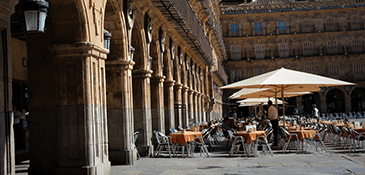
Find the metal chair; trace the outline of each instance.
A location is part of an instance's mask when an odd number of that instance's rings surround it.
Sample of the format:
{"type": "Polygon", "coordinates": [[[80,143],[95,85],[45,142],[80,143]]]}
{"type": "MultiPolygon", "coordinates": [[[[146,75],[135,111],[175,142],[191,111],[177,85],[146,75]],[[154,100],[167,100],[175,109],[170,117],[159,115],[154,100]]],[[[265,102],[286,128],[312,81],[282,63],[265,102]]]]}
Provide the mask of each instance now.
{"type": "MultiPolygon", "coordinates": [[[[258,136],[257,141],[258,145],[261,145],[262,146],[262,150],[265,155],[266,155],[267,150],[266,150],[267,148],[270,153],[272,157],[273,155],[273,153],[269,144],[268,145],[268,140],[264,137],[266,136],[260,135],[262,136],[258,136]]],[[[267,131],[265,133],[268,138],[269,135],[270,137],[273,131],[273,129],[267,129],[267,131]]]]}
{"type": "Polygon", "coordinates": [[[191,151],[191,157],[195,156],[194,155],[194,152],[197,145],[200,149],[200,157],[201,157],[203,153],[206,157],[209,157],[209,152],[205,143],[202,137],[195,137],[193,143],[193,145],[191,151]]]}
{"type": "Polygon", "coordinates": [[[357,147],[360,143],[361,141],[362,146],[360,147],[364,148],[364,144],[363,142],[365,139],[365,132],[358,133],[358,132],[351,128],[350,129],[353,136],[353,151],[355,152],[357,147]]]}
{"type": "Polygon", "coordinates": [[[172,146],[170,142],[171,137],[169,136],[167,136],[162,133],[158,131],[154,131],[156,139],[158,143],[158,145],[155,152],[154,153],[154,157],[156,157],[160,155],[161,155],[162,150],[164,149],[168,150],[170,158],[171,158],[171,152],[172,146]]]}
{"type": "Polygon", "coordinates": [[[230,130],[228,130],[229,137],[229,141],[231,144],[231,148],[229,154],[231,156],[235,153],[239,153],[239,150],[241,146],[242,146],[244,154],[246,154],[246,156],[248,156],[248,152],[247,143],[243,137],[241,136],[234,136],[232,131],[230,130]]]}
{"type": "MultiPolygon", "coordinates": [[[[283,147],[283,150],[285,154],[286,150],[290,143],[294,143],[297,148],[298,152],[299,150],[299,138],[297,134],[292,134],[290,133],[282,127],[281,128],[280,126],[281,132],[282,130],[281,135],[285,140],[286,141],[283,147]]],[[[290,150],[289,151],[290,153],[290,150]]]]}
{"type": "Polygon", "coordinates": [[[136,146],[136,141],[138,137],[139,133],[139,131],[136,131],[134,134],[134,148],[136,149],[137,153],[137,161],[140,157],[140,155],[136,146]]]}

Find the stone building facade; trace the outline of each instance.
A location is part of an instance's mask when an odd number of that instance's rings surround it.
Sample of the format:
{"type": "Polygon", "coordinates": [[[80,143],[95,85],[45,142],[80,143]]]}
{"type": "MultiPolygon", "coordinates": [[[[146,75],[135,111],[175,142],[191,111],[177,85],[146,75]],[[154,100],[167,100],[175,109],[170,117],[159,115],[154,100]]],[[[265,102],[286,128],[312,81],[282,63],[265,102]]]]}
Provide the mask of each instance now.
{"type": "Polygon", "coordinates": [[[185,127],[194,123],[198,123],[222,117],[222,92],[218,87],[225,85],[228,78],[221,63],[227,58],[221,30],[219,0],[192,1],[168,0],[79,0],[75,1],[47,0],[49,6],[46,21],[46,33],[32,34],[25,31],[24,16],[25,0],[5,0],[0,2],[0,55],[1,60],[0,75],[0,174],[14,174],[15,159],[14,122],[14,109],[30,115],[26,118],[29,124],[29,146],[30,162],[29,174],[109,174],[111,164],[134,164],[137,160],[133,142],[133,135],[136,130],[140,133],[136,142],[137,148],[141,156],[150,156],[154,149],[153,129],[168,134],[170,128],[185,127]],[[110,49],[105,48],[104,31],[111,32],[110,49]],[[15,81],[17,89],[13,88],[15,81]]]}
{"type": "MultiPolygon", "coordinates": [[[[291,69],[312,73],[356,83],[357,86],[323,88],[321,92],[289,99],[291,105],[299,109],[300,113],[307,114],[311,112],[311,104],[317,104],[319,110],[323,113],[356,112],[365,110],[365,73],[364,69],[365,45],[365,5],[363,1],[344,1],[340,0],[326,1],[292,1],[288,2],[276,1],[222,1],[221,12],[221,21],[223,29],[224,41],[229,59],[225,64],[230,83],[284,67],[291,69]]],[[[229,103],[228,96],[233,92],[227,91],[224,101],[229,103]]],[[[224,113],[230,112],[228,106],[224,113]]]]}

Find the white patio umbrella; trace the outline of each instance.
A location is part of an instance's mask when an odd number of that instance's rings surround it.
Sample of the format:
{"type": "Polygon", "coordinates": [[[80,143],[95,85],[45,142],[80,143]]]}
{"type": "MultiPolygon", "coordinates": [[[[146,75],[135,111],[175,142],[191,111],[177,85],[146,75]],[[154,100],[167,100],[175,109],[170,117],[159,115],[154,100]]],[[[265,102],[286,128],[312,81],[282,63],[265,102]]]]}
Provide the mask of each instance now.
{"type": "MultiPolygon", "coordinates": [[[[254,88],[268,88],[272,89],[276,92],[281,92],[282,100],[284,97],[284,92],[290,91],[295,92],[301,92],[312,91],[308,89],[323,87],[336,86],[357,85],[356,84],[335,79],[317,75],[298,71],[282,68],[277,70],[276,70],[250,78],[234,83],[221,87],[221,89],[231,89],[254,88]]],[[[285,105],[283,105],[283,116],[285,116],[285,105]]]]}
{"type": "MultiPolygon", "coordinates": [[[[240,103],[239,107],[251,106],[255,106],[255,116],[257,116],[257,111],[256,106],[261,104],[262,105],[267,105],[268,101],[269,100],[273,101],[275,99],[273,98],[246,98],[248,99],[241,100],[236,102],[236,103],[240,103]]],[[[279,104],[283,104],[283,101],[279,100],[277,100],[278,105],[279,104]]]]}
{"type": "MultiPolygon", "coordinates": [[[[259,88],[255,89],[248,88],[249,90],[248,92],[245,87],[239,91],[233,94],[228,98],[232,99],[236,99],[255,98],[259,98],[268,97],[266,98],[274,97],[278,95],[281,96],[281,92],[276,92],[271,89],[266,88],[260,89],[259,88]]],[[[285,92],[284,97],[287,98],[303,95],[310,94],[312,94],[312,92],[285,92]]],[[[311,91],[320,91],[320,88],[315,88],[311,91]]]]}

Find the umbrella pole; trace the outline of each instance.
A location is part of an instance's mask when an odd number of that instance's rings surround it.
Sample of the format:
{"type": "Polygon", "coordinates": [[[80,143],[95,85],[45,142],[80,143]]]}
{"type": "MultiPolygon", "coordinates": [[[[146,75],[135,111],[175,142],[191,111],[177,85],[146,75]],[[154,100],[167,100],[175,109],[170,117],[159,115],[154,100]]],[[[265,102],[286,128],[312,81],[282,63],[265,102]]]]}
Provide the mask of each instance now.
{"type": "Polygon", "coordinates": [[[255,118],[257,118],[257,105],[254,106],[255,110],[255,118]]]}
{"type": "MultiPolygon", "coordinates": [[[[277,99],[277,91],[275,87],[275,101],[277,112],[279,111],[277,99]]],[[[279,117],[279,114],[278,115],[279,117]]]]}
{"type": "Polygon", "coordinates": [[[285,119],[285,106],[284,93],[284,87],[282,87],[281,92],[282,98],[283,112],[284,128],[285,126],[285,122],[286,124],[285,119]]]}

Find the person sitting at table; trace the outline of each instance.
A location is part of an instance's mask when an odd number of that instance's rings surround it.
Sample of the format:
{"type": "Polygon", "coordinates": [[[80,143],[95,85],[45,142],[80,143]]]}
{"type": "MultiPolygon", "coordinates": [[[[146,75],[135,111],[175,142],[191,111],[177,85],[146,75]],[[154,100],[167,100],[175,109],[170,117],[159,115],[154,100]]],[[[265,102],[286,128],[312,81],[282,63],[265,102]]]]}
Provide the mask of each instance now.
{"type": "Polygon", "coordinates": [[[272,125],[274,137],[274,141],[273,146],[278,146],[278,114],[277,109],[271,104],[273,104],[271,100],[269,100],[268,103],[269,107],[268,112],[268,118],[269,118],[272,125]]]}

